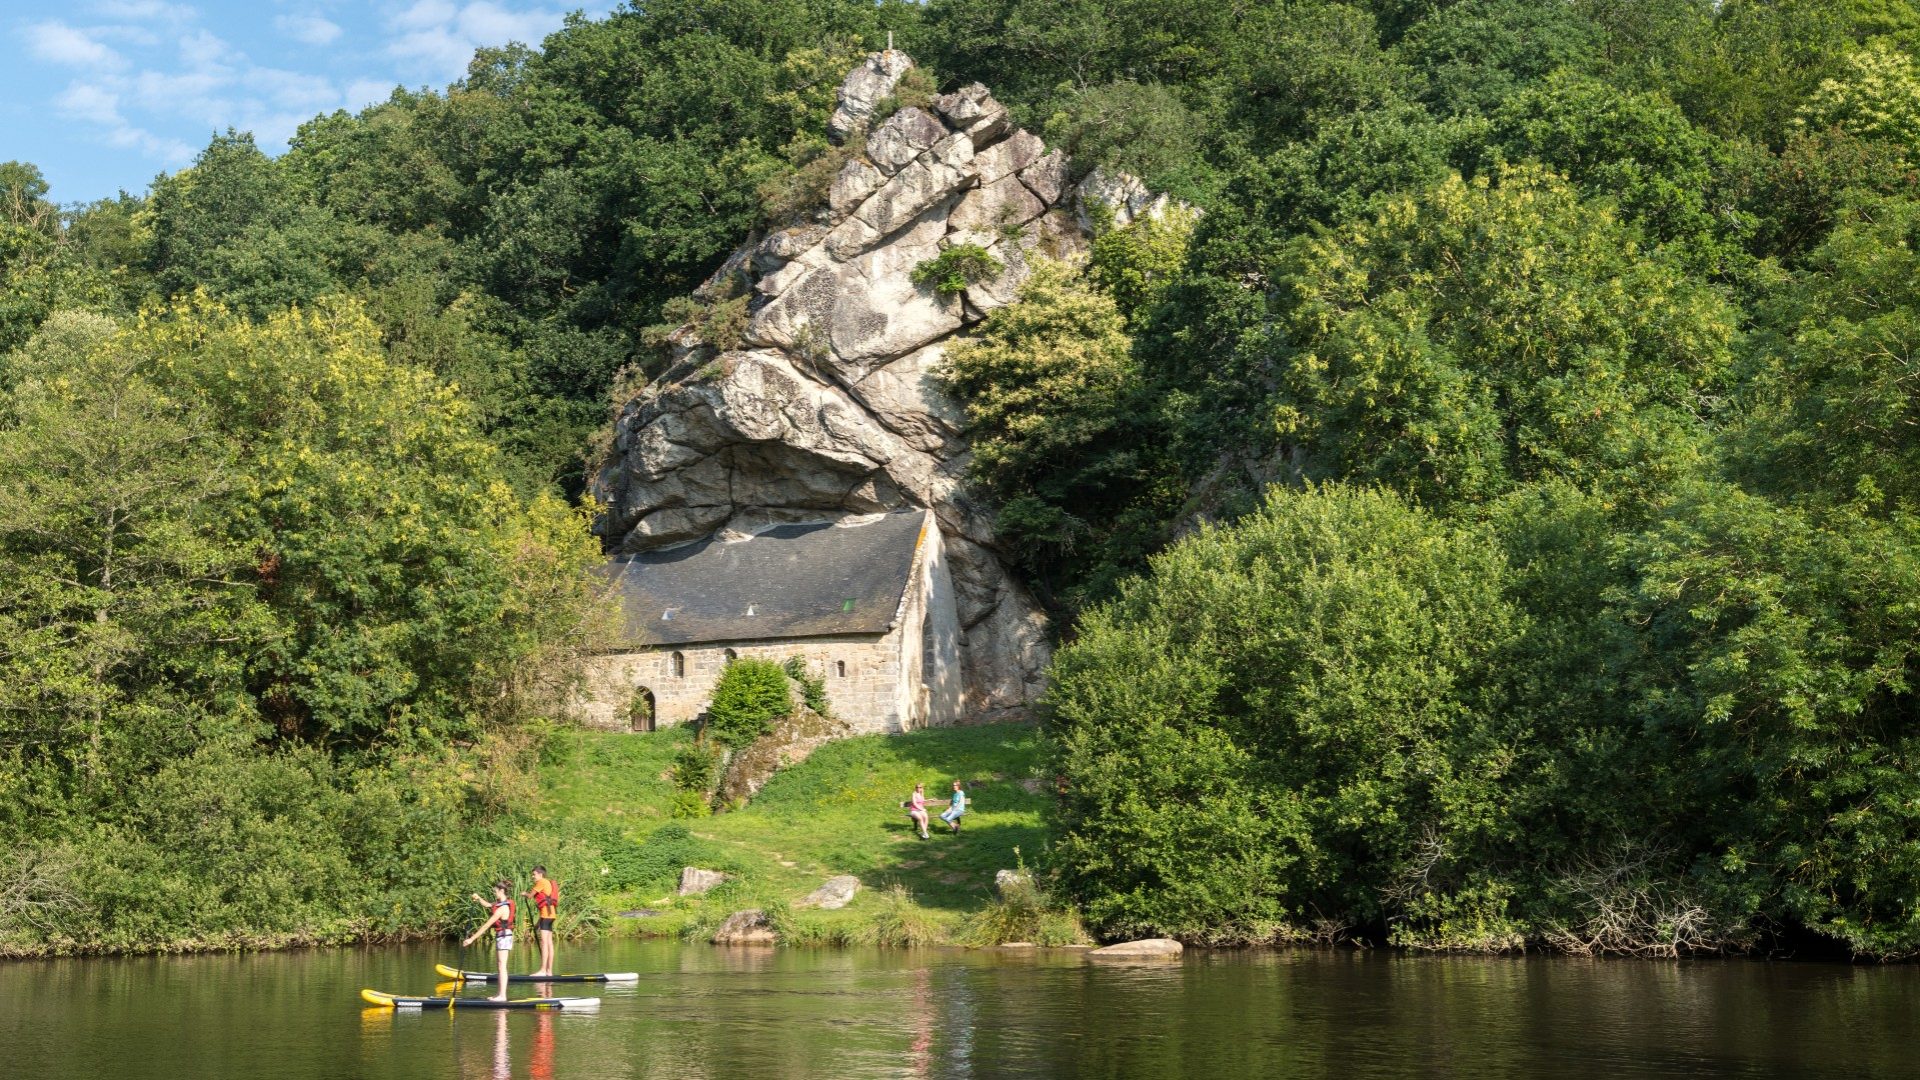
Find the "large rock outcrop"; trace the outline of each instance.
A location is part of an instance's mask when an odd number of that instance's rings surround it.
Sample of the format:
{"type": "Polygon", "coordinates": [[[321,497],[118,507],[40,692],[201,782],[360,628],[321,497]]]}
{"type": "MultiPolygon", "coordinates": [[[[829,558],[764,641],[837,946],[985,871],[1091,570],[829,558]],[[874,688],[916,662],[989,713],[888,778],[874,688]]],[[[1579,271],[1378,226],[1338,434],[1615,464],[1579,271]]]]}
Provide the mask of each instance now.
{"type": "MultiPolygon", "coordinates": [[[[903,54],[892,51],[871,55],[843,84],[831,136],[863,151],[851,155],[812,216],[749,239],[696,295],[713,301],[749,295],[748,321],[738,347],[721,352],[684,327],[673,338],[677,358],[663,376],[624,407],[615,424],[613,447],[594,484],[605,510],[597,527],[613,550],[626,554],[698,539],[722,530],[747,534],[772,524],[912,508],[932,508],[943,532],[959,599],[967,716],[977,720],[1024,711],[1039,692],[1048,652],[1041,610],[1001,560],[989,513],[968,498],[962,479],[969,459],[958,412],[931,381],[948,344],[993,309],[1013,301],[1036,253],[1062,259],[1083,250],[1087,239],[1064,157],[1011,123],[1006,109],[978,84],[935,98],[927,108],[904,107],[869,129],[874,108],[912,64],[903,54]],[[963,242],[988,249],[1003,269],[955,295],[913,282],[914,268],[963,242]]],[[[1129,217],[1140,194],[1122,185],[1116,189],[1129,217]]]]}

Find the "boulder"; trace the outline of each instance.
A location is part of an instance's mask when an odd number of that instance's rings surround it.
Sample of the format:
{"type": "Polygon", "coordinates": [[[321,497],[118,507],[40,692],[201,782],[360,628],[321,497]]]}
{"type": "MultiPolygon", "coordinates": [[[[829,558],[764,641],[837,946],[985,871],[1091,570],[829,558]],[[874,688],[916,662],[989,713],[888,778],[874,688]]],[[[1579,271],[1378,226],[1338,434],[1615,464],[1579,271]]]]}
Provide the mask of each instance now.
{"type": "Polygon", "coordinates": [[[1176,958],[1182,955],[1184,947],[1178,940],[1165,938],[1153,938],[1120,943],[1091,950],[1088,955],[1094,957],[1131,958],[1176,958]]]}
{"type": "Polygon", "coordinates": [[[998,181],[968,191],[949,214],[948,223],[951,229],[994,234],[1031,222],[1046,212],[1047,208],[1018,178],[1010,175],[998,181]]]}
{"type": "Polygon", "coordinates": [[[992,184],[1016,174],[1041,160],[1047,151],[1041,139],[1021,129],[1004,140],[977,152],[973,159],[974,170],[980,184],[985,185],[992,184]]]}
{"type": "Polygon", "coordinates": [[[937,387],[934,376],[943,358],[944,345],[935,342],[869,372],[846,389],[889,430],[915,449],[944,458],[954,457],[964,449],[959,434],[965,419],[960,409],[937,387]]]}
{"type": "Polygon", "coordinates": [[[702,895],[729,879],[730,875],[721,872],[688,866],[682,869],[677,893],[682,896],[702,895]]]}
{"type": "Polygon", "coordinates": [[[1169,196],[1152,192],[1139,178],[1122,172],[1108,172],[1097,167],[1081,181],[1077,189],[1077,208],[1079,224],[1083,230],[1092,231],[1094,223],[1091,211],[1094,206],[1105,206],[1114,227],[1124,227],[1139,219],[1151,219],[1161,217],[1173,204],[1169,196]]]}
{"type": "Polygon", "coordinates": [[[1059,202],[1068,190],[1070,181],[1069,162],[1065,155],[1054,149],[1018,171],[1017,175],[1043,202],[1051,206],[1059,202]]]}
{"type": "Polygon", "coordinates": [[[718,945],[774,945],[778,943],[778,937],[761,909],[747,909],[730,914],[716,930],[711,939],[712,943],[718,945]]]}
{"type": "Polygon", "coordinates": [[[1002,869],[996,872],[994,884],[996,895],[1006,898],[1010,889],[1033,888],[1033,879],[1030,871],[1022,870],[1002,869]]]}
{"type": "Polygon", "coordinates": [[[975,144],[983,146],[1000,138],[1011,128],[1011,119],[1005,107],[998,103],[984,85],[976,82],[951,93],[936,97],[933,102],[934,109],[949,123],[972,138],[975,144]]]}
{"type": "Polygon", "coordinates": [[[859,880],[851,875],[840,875],[829,878],[818,888],[794,905],[799,908],[817,908],[825,910],[835,910],[845,907],[855,896],[860,886],[859,880]]]}
{"type": "Polygon", "coordinates": [[[914,64],[904,52],[889,49],[871,54],[844,79],[837,96],[836,108],[828,123],[828,138],[836,145],[843,143],[853,133],[864,128],[879,101],[891,94],[899,80],[914,64]]]}
{"type": "MultiPolygon", "coordinates": [[[[768,235],[754,251],[753,267],[761,273],[770,273],[780,269],[789,261],[818,245],[825,237],[828,230],[823,225],[804,225],[777,230],[768,235]]],[[[869,166],[865,166],[869,172],[875,172],[875,187],[880,182],[876,172],[869,166]]],[[[848,163],[848,168],[866,163],[856,161],[848,163]]]]}
{"type": "Polygon", "coordinates": [[[905,167],[872,195],[854,213],[852,218],[870,227],[875,238],[884,238],[904,227],[928,210],[958,194],[973,178],[958,167],[938,159],[930,151],[905,167]]]}
{"type": "Polygon", "coordinates": [[[949,135],[948,129],[934,116],[918,108],[906,107],[896,112],[873,131],[866,144],[866,155],[881,174],[892,176],[949,135]]]}
{"type": "Polygon", "coordinates": [[[848,161],[836,176],[830,188],[829,197],[829,208],[835,216],[842,218],[851,213],[886,182],[886,174],[869,162],[861,159],[848,161]]]}

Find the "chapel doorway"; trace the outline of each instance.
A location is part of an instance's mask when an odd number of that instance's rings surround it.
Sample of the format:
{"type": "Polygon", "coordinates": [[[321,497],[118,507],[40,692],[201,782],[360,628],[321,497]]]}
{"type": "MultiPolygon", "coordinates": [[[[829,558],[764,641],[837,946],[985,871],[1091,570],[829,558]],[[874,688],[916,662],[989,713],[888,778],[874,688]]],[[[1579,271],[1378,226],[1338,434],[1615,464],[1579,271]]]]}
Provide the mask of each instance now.
{"type": "Polygon", "coordinates": [[[655,694],[648,688],[643,686],[635,689],[628,711],[630,727],[633,732],[652,732],[656,730],[655,694]]]}

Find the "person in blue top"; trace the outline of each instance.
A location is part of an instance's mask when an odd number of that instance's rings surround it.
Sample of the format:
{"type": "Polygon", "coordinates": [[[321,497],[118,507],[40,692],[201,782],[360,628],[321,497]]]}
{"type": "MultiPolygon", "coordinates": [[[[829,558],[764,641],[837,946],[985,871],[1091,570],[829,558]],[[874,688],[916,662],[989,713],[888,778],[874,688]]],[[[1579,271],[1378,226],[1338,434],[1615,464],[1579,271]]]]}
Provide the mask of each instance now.
{"type": "Polygon", "coordinates": [[[949,824],[951,832],[956,833],[960,830],[960,820],[967,808],[967,796],[960,781],[953,782],[949,808],[940,815],[941,819],[949,824]]]}

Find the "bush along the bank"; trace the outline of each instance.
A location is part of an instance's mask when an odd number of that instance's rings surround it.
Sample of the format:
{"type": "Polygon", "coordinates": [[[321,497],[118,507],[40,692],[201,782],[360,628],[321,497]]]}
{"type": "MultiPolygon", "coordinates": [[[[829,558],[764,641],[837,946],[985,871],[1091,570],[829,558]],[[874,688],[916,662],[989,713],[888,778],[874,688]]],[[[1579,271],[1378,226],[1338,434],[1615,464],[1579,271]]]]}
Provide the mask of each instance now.
{"type": "Polygon", "coordinates": [[[967,916],[956,937],[960,943],[980,947],[1022,943],[1045,947],[1088,944],[1091,940],[1075,905],[1061,900],[1022,863],[1014,872],[1001,876],[998,895],[981,910],[967,916]]]}
{"type": "MultiPolygon", "coordinates": [[[[1414,914],[1386,899],[1432,837],[1463,867],[1475,867],[1511,814],[1514,733],[1491,719],[1505,715],[1489,669],[1518,630],[1519,616],[1502,594],[1503,554],[1484,531],[1447,525],[1385,493],[1331,490],[1275,497],[1265,510],[1230,529],[1208,529],[1155,560],[1152,575],[1124,586],[1118,599],[1088,614],[1077,640],[1058,655],[1047,706],[1069,783],[1055,852],[1066,880],[1096,925],[1109,935],[1251,940],[1304,936],[1319,919],[1361,925],[1414,914]]],[[[1472,911],[1476,892],[1450,892],[1440,919],[1502,918],[1498,895],[1472,911]]]]}
{"type": "Polygon", "coordinates": [[[1665,955],[1752,946],[1767,933],[1816,932],[1868,957],[1911,956],[1920,948],[1911,902],[1916,881],[1913,746],[1903,705],[1916,625],[1907,607],[1888,602],[1920,580],[1920,552],[1909,523],[1838,508],[1783,505],[1718,484],[1697,484],[1632,518],[1569,485],[1545,485],[1503,503],[1483,522],[1449,520],[1382,491],[1339,487],[1273,492],[1262,509],[1230,528],[1208,528],[1156,559],[1150,574],[1092,613],[1058,658],[1047,704],[1067,785],[1056,852],[1061,873],[1104,933],[1238,941],[1360,938],[1426,948],[1502,950],[1535,945],[1577,952],[1665,955]]]}

